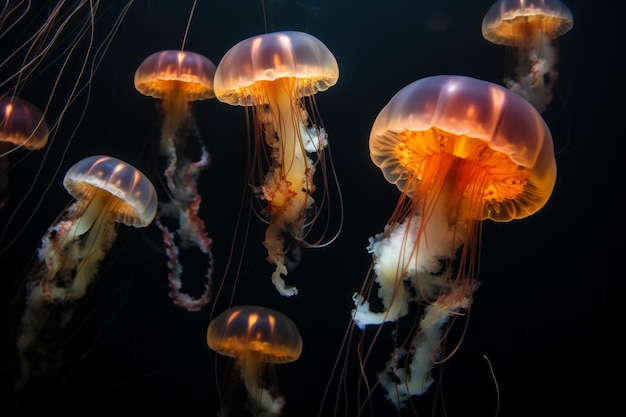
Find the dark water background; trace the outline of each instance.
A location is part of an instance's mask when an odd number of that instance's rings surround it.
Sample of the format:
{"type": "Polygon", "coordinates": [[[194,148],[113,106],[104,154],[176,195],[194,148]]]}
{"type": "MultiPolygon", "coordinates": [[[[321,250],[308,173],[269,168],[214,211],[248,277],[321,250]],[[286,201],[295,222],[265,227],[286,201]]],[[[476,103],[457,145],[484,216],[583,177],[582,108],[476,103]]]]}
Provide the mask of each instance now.
{"type": "MultiPolygon", "coordinates": [[[[491,360],[500,392],[500,416],[543,416],[612,415],[609,410],[624,409],[624,348],[616,341],[625,328],[622,314],[626,287],[623,264],[626,254],[623,205],[619,203],[626,188],[624,172],[623,85],[621,63],[623,28],[617,20],[618,2],[566,1],[575,18],[575,27],[560,40],[559,83],[557,94],[543,115],[552,132],[557,153],[558,179],[552,198],[540,212],[525,220],[504,224],[484,223],[480,274],[481,288],[476,292],[467,334],[459,351],[436,376],[441,387],[413,400],[422,416],[444,415],[442,401],[449,416],[493,416],[496,408],[496,391],[484,354],[491,360]]],[[[0,223],[9,229],[0,247],[17,237],[0,259],[0,279],[4,286],[2,302],[4,360],[0,409],[2,416],[138,415],[215,416],[219,405],[216,387],[226,372],[223,361],[207,348],[205,338],[211,306],[192,314],[172,305],[168,295],[164,258],[146,243],[159,239],[154,226],[142,233],[122,227],[115,245],[104,264],[102,275],[83,304],[70,331],[58,342],[64,351],[59,369],[36,378],[20,395],[9,395],[17,374],[11,325],[19,316],[12,303],[27,264],[45,231],[71,199],[61,185],[64,172],[79,159],[95,154],[110,154],[150,172],[148,143],[158,137],[156,102],[135,92],[132,81],[135,70],[145,57],[158,50],[179,48],[192,1],[136,1],[130,8],[91,83],[91,94],[82,124],[77,122],[85,105],[85,93],[69,108],[47,157],[34,153],[11,172],[15,196],[23,196],[39,165],[43,168],[30,196],[19,210],[35,216],[18,235],[28,215],[19,213],[7,226],[8,214],[17,210],[12,199],[0,213],[0,223]]],[[[492,1],[398,1],[265,0],[267,30],[302,30],[320,38],[336,56],[341,71],[338,84],[315,97],[328,135],[347,213],[341,237],[329,248],[304,251],[300,266],[286,278],[300,289],[300,295],[288,300],[275,293],[261,245],[251,245],[245,256],[235,304],[261,304],[286,312],[301,329],[305,349],[299,361],[280,367],[279,376],[287,402],[285,416],[315,416],[349,318],[352,294],[359,289],[371,260],[365,249],[368,237],[381,232],[399,195],[370,161],[367,145],[370,127],[379,111],[400,88],[422,77],[441,74],[465,75],[501,83],[506,59],[505,48],[485,42],[479,30],[482,18],[492,1]]],[[[216,284],[220,282],[233,238],[241,198],[246,150],[246,129],[243,109],[210,100],[195,105],[197,125],[214,161],[201,177],[202,215],[214,243],[216,284]]],[[[198,1],[185,49],[203,54],[217,64],[227,50],[242,39],[265,32],[261,1],[198,1]]],[[[24,89],[22,96],[41,106],[49,95],[52,71],[44,71],[24,89]]],[[[100,8],[95,44],[101,44],[124,3],[112,0],[100,8]]],[[[395,409],[384,400],[377,401],[375,416],[394,415],[395,409]]],[[[15,47],[14,39],[1,38],[2,57],[15,47]]],[[[69,81],[64,79],[53,106],[64,101],[69,81]]],[[[250,241],[260,241],[261,228],[253,222],[250,241]]],[[[203,266],[191,264],[189,274],[203,274],[203,266]]]]}

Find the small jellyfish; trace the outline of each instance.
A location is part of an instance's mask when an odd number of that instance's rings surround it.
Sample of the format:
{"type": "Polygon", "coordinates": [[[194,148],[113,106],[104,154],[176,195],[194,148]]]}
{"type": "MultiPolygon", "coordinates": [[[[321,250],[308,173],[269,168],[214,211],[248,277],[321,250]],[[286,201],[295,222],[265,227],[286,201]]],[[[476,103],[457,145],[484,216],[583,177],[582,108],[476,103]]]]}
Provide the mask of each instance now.
{"type": "Polygon", "coordinates": [[[250,174],[250,182],[262,207],[262,213],[268,223],[263,243],[268,253],[267,260],[276,267],[271,280],[281,295],[289,297],[297,294],[297,288],[286,285],[283,277],[289,272],[285,263],[285,256],[301,243],[310,246],[320,246],[321,242],[307,243],[306,235],[319,213],[321,203],[314,200],[315,185],[313,179],[317,167],[322,167],[324,182],[324,201],[328,200],[328,175],[323,153],[328,144],[325,128],[318,127],[320,119],[313,97],[317,92],[326,90],[337,82],[339,73],[336,59],[322,42],[307,33],[291,31],[264,34],[246,39],[233,46],[220,61],[215,76],[215,92],[218,100],[230,104],[250,107],[253,120],[254,152],[250,174]],[[288,234],[293,238],[289,243],[285,239],[288,234]],[[307,112],[306,101],[310,108],[307,112]]]}
{"type": "Polygon", "coordinates": [[[507,75],[505,79],[505,86],[527,99],[541,114],[552,99],[554,86],[558,76],[556,66],[558,59],[558,54],[556,46],[556,39],[570,30],[573,26],[573,17],[568,7],[559,0],[498,0],[487,12],[482,22],[482,34],[485,39],[495,44],[503,45],[516,49],[516,56],[514,66],[514,76],[507,75]]]}
{"type": "Polygon", "coordinates": [[[237,359],[238,364],[245,387],[251,398],[253,408],[264,415],[279,415],[285,403],[284,397],[273,397],[269,390],[259,384],[264,384],[263,367],[283,363],[293,362],[300,357],[302,349],[302,340],[299,332],[294,322],[282,313],[268,308],[256,306],[237,306],[223,312],[210,322],[207,333],[207,343],[210,348],[220,354],[237,359]]]}
{"type": "Polygon", "coordinates": [[[176,145],[185,138],[177,138],[178,131],[185,128],[190,116],[189,104],[194,101],[205,100],[215,97],[213,86],[213,79],[216,67],[209,59],[199,54],[188,51],[174,50],[165,50],[150,55],[142,62],[136,71],[134,78],[135,87],[141,94],[159,99],[162,113],[160,150],[162,154],[170,158],[176,158],[176,145]]]}
{"type": "MultiPolygon", "coordinates": [[[[371,130],[369,145],[372,160],[382,170],[386,180],[397,186],[402,193],[395,210],[383,232],[370,239],[368,249],[373,259],[368,278],[360,293],[354,295],[353,323],[360,328],[396,321],[409,314],[411,302],[419,306],[419,324],[411,327],[407,335],[398,330],[392,334],[396,349],[376,382],[385,389],[387,399],[400,409],[412,395],[423,395],[433,381],[431,370],[441,359],[442,344],[450,318],[461,316],[471,307],[473,294],[478,285],[479,241],[482,220],[487,219],[503,222],[530,216],[542,207],[550,197],[556,178],[556,165],[550,131],[540,115],[529,103],[507,89],[491,83],[463,76],[434,76],[421,79],[400,90],[379,113],[371,130]]],[[[363,347],[361,369],[366,369],[369,347],[363,347]]]]}
{"type": "Polygon", "coordinates": [[[157,205],[156,192],[151,182],[139,171],[131,165],[110,156],[91,156],[78,162],[67,171],[62,184],[76,200],[63,214],[58,222],[49,228],[43,238],[33,267],[27,281],[25,309],[18,329],[17,346],[21,368],[16,390],[21,389],[29,378],[33,366],[47,352],[40,345],[43,339],[66,325],[73,315],[74,303],[84,297],[87,290],[97,278],[99,266],[114,243],[119,223],[138,228],[147,227],[155,217],[157,205]]]}
{"type": "Polygon", "coordinates": [[[202,200],[197,188],[197,183],[200,172],[210,164],[210,155],[198,134],[190,109],[190,102],[214,98],[213,79],[216,67],[208,58],[193,52],[177,50],[167,50],[152,54],[144,60],[136,71],[134,81],[136,89],[142,94],[159,99],[162,113],[160,153],[167,158],[167,167],[164,172],[170,201],[161,203],[156,223],[162,231],[168,257],[170,294],[175,304],[191,311],[199,310],[210,301],[210,285],[213,271],[212,242],[205,229],[205,222],[197,215],[202,200]],[[186,247],[195,246],[209,258],[204,291],[199,297],[195,298],[182,291],[182,266],[179,261],[179,246],[186,247]],[[200,159],[195,161],[184,152],[190,148],[187,143],[191,132],[195,134],[200,150],[200,159]],[[178,220],[178,228],[175,236],[162,221],[166,216],[178,220]],[[174,241],[177,236],[179,240],[179,245],[174,241]]]}
{"type": "Polygon", "coordinates": [[[9,154],[20,148],[28,150],[37,150],[43,148],[48,141],[49,131],[47,124],[43,115],[39,109],[27,101],[16,97],[6,96],[0,98],[0,209],[6,200],[5,193],[9,184],[8,176],[9,166],[9,154]]]}

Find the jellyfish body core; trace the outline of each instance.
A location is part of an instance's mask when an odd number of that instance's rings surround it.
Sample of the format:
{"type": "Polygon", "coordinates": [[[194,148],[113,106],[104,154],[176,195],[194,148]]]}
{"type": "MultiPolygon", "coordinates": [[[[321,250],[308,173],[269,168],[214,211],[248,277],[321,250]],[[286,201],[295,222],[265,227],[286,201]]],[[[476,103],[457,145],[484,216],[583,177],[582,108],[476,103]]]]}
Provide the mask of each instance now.
{"type": "Polygon", "coordinates": [[[363,292],[354,295],[355,308],[352,312],[353,321],[360,328],[397,320],[408,314],[411,301],[425,306],[417,327],[409,336],[410,346],[398,345],[377,381],[386,389],[388,399],[400,409],[411,396],[425,393],[432,381],[431,370],[441,357],[443,329],[451,318],[470,308],[473,294],[478,285],[478,251],[481,220],[488,218],[498,221],[508,221],[531,215],[546,203],[554,187],[556,171],[551,135],[541,116],[524,100],[503,88],[487,82],[461,76],[437,76],[422,79],[410,84],[395,95],[379,114],[372,129],[369,143],[372,160],[380,167],[388,181],[397,185],[402,194],[395,212],[383,232],[370,239],[369,251],[373,258],[372,272],[383,308],[380,312],[372,311],[368,300],[374,282],[366,283],[363,292]]]}
{"type": "Polygon", "coordinates": [[[290,296],[297,294],[297,289],[286,284],[283,278],[288,272],[284,257],[291,247],[284,239],[288,233],[297,242],[303,241],[307,222],[307,210],[312,209],[315,203],[312,195],[315,190],[313,180],[317,163],[323,159],[324,149],[327,145],[327,135],[323,128],[316,126],[305,106],[304,98],[311,100],[316,92],[325,90],[335,84],[338,78],[338,68],[336,60],[324,44],[312,36],[302,32],[287,31],[261,35],[244,40],[229,50],[218,65],[215,77],[215,92],[218,100],[234,105],[251,106],[254,120],[255,159],[251,171],[252,176],[259,176],[259,170],[267,170],[262,178],[251,178],[254,188],[257,197],[263,204],[263,214],[267,219],[268,223],[263,244],[268,252],[267,260],[276,267],[271,280],[281,295],[290,296]],[[261,149],[265,143],[269,148],[269,161],[263,161],[261,149]]]}

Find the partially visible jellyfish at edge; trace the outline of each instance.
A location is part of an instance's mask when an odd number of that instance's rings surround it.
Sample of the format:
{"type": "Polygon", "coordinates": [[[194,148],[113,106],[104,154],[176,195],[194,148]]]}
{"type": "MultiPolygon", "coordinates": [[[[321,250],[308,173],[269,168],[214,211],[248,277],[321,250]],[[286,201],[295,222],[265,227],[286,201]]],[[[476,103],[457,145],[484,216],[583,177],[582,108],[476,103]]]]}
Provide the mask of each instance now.
{"type": "Polygon", "coordinates": [[[556,66],[558,59],[558,52],[556,46],[556,39],[570,30],[573,26],[573,17],[567,6],[559,0],[499,0],[490,7],[482,21],[482,34],[485,39],[495,44],[503,45],[515,49],[516,57],[514,65],[514,76],[507,74],[505,84],[507,88],[526,98],[541,114],[552,99],[554,86],[558,76],[556,66]]]}
{"type": "Polygon", "coordinates": [[[21,148],[27,150],[38,150],[44,148],[48,140],[49,132],[48,126],[43,115],[39,109],[28,101],[7,95],[0,98],[0,209],[8,198],[5,194],[9,185],[9,158],[11,153],[21,148]]]}
{"type": "Polygon", "coordinates": [[[268,308],[256,306],[236,306],[221,313],[210,322],[207,332],[207,344],[211,349],[220,354],[236,359],[246,389],[250,397],[253,414],[276,416],[281,414],[285,401],[282,396],[273,396],[269,389],[265,387],[266,381],[264,368],[278,364],[293,362],[300,357],[302,350],[302,340],[299,332],[294,322],[282,313],[268,308]]]}
{"type": "MultiPolygon", "coordinates": [[[[381,168],[386,179],[401,191],[400,199],[384,231],[370,239],[368,249],[374,258],[361,292],[354,294],[353,324],[365,331],[366,327],[397,321],[408,314],[411,303],[419,304],[419,324],[411,328],[408,334],[392,333],[395,347],[376,381],[365,383],[370,387],[382,385],[389,401],[399,409],[404,407],[411,396],[425,393],[433,381],[431,372],[435,365],[446,359],[442,354],[448,322],[464,315],[471,307],[473,294],[478,287],[479,241],[482,219],[505,222],[530,216],[543,207],[551,195],[556,179],[556,168],[551,133],[539,113],[524,99],[502,87],[488,82],[461,76],[434,76],[421,79],[400,90],[379,113],[371,130],[369,145],[372,161],[381,168]]],[[[360,345],[361,369],[368,369],[373,358],[369,358],[370,346],[360,345]]],[[[380,331],[377,327],[374,343],[380,331]]]]}
{"type": "Polygon", "coordinates": [[[319,216],[322,204],[329,204],[329,179],[337,181],[326,165],[325,149],[329,147],[327,134],[321,123],[313,97],[318,92],[325,91],[338,81],[339,71],[336,59],[321,41],[309,34],[295,31],[285,31],[264,34],[245,39],[231,48],[220,61],[215,76],[215,91],[217,99],[228,104],[249,107],[252,117],[253,153],[249,177],[256,196],[262,207],[261,212],[267,223],[263,245],[267,250],[267,260],[276,267],[271,279],[279,294],[290,297],[298,293],[297,287],[286,284],[284,278],[288,273],[286,256],[302,245],[306,247],[324,246],[333,240],[336,235],[325,241],[306,238],[319,216]],[[313,195],[316,189],[314,178],[317,168],[321,168],[323,180],[322,201],[315,201],[313,195]]]}
{"type": "Polygon", "coordinates": [[[175,304],[191,311],[199,310],[210,301],[213,270],[212,241],[205,229],[205,222],[197,215],[202,200],[197,188],[197,183],[200,172],[210,164],[210,156],[197,130],[190,107],[191,102],[215,97],[213,89],[213,79],[216,67],[208,58],[196,53],[178,50],[167,50],[155,53],[146,58],[136,71],[134,81],[136,88],[141,94],[159,99],[162,119],[161,124],[160,153],[167,159],[167,166],[164,172],[167,190],[170,201],[160,203],[157,223],[163,234],[168,260],[170,295],[175,304]],[[189,247],[193,245],[208,257],[208,265],[203,293],[198,297],[194,297],[182,291],[182,278],[183,267],[179,261],[179,247],[189,247]],[[189,136],[195,136],[199,150],[199,159],[195,160],[188,154],[190,147],[189,136]],[[162,220],[167,217],[178,220],[178,228],[174,235],[162,220]],[[179,239],[178,246],[175,238],[179,239]]]}
{"type": "Polygon", "coordinates": [[[116,240],[118,223],[137,228],[146,227],[154,220],[157,207],[156,192],[151,182],[138,170],[125,162],[109,156],[91,156],[78,162],[67,171],[63,183],[68,192],[75,198],[75,202],[65,211],[58,222],[50,227],[42,239],[35,262],[27,279],[25,307],[18,329],[16,342],[20,363],[20,375],[14,391],[22,389],[41,360],[47,356],[45,339],[55,338],[55,333],[67,325],[73,315],[76,302],[84,297],[88,289],[97,279],[100,265],[116,240]]]}

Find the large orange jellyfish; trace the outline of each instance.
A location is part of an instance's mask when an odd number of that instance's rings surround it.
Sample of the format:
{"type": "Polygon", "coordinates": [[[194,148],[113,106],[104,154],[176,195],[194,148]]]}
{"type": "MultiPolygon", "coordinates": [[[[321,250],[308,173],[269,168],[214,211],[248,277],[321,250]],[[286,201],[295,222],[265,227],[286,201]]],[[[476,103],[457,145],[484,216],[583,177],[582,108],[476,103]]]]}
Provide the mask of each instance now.
{"type": "Polygon", "coordinates": [[[43,115],[40,110],[28,101],[15,97],[8,96],[0,97],[0,207],[2,207],[5,200],[4,193],[8,186],[8,173],[9,169],[8,154],[19,148],[30,150],[37,150],[43,148],[46,144],[48,140],[49,132],[48,126],[43,115]]]}
{"type": "MultiPolygon", "coordinates": [[[[328,180],[324,158],[324,151],[327,146],[327,135],[325,129],[319,126],[320,120],[313,98],[314,93],[326,90],[337,82],[339,74],[336,59],[324,44],[313,36],[303,32],[285,31],[264,34],[246,39],[233,46],[220,61],[215,76],[215,92],[218,100],[230,104],[250,107],[252,113],[255,145],[250,180],[268,223],[263,243],[268,253],[267,260],[276,267],[271,279],[280,294],[290,297],[297,294],[297,289],[286,284],[283,278],[288,272],[285,262],[285,255],[301,243],[307,244],[306,236],[318,215],[321,203],[314,201],[313,195],[315,188],[313,180],[316,168],[321,166],[325,183],[323,193],[328,200],[328,180]],[[291,235],[292,241],[285,242],[286,235],[291,235]],[[269,151],[264,150],[265,144],[269,147],[269,151]]],[[[308,246],[315,246],[321,243],[317,242],[308,246]]]]}
{"type": "Polygon", "coordinates": [[[78,162],[67,171],[63,183],[66,189],[76,200],[62,216],[59,222],[50,227],[42,239],[35,263],[27,282],[25,308],[18,331],[17,346],[21,368],[16,390],[22,389],[31,374],[33,365],[46,355],[45,348],[40,346],[41,339],[66,325],[72,316],[75,302],[83,297],[98,275],[99,266],[116,239],[118,223],[139,228],[148,226],[155,217],[157,205],[156,192],[151,182],[139,171],[131,165],[110,156],[91,156],[78,162]]]}
{"type": "Polygon", "coordinates": [[[300,357],[302,349],[302,340],[299,332],[294,322],[282,313],[268,308],[256,306],[237,306],[223,312],[210,322],[207,333],[207,343],[210,348],[220,354],[236,359],[247,391],[252,399],[252,407],[262,415],[279,415],[285,403],[284,397],[273,397],[269,390],[264,387],[263,368],[275,364],[293,362],[300,357]]]}
{"type": "Polygon", "coordinates": [[[570,30],[573,26],[573,17],[568,7],[559,0],[498,0],[487,12],[482,22],[482,33],[484,38],[493,43],[516,49],[516,58],[514,66],[515,77],[506,76],[505,82],[506,86],[528,100],[539,112],[543,112],[552,99],[554,86],[556,82],[558,74],[556,67],[558,56],[556,45],[556,39],[570,30]]]}
{"type": "MultiPolygon", "coordinates": [[[[353,323],[360,328],[396,321],[408,314],[411,302],[420,306],[419,326],[413,326],[405,335],[397,328],[393,335],[395,348],[376,382],[367,386],[381,385],[385,389],[387,399],[400,409],[411,396],[424,393],[433,381],[431,370],[441,359],[444,330],[451,317],[459,316],[469,309],[478,283],[478,263],[481,223],[484,219],[506,222],[532,215],[546,203],[555,184],[556,167],[550,131],[540,115],[528,102],[503,87],[487,82],[463,76],[433,76],[416,81],[399,91],[379,113],[371,130],[369,145],[372,160],[383,172],[386,179],[401,191],[400,201],[383,232],[370,239],[368,250],[374,258],[362,291],[354,295],[353,323]]],[[[359,352],[362,369],[366,369],[369,352],[359,352]]]]}
{"type": "Polygon", "coordinates": [[[196,185],[200,172],[210,164],[210,156],[200,137],[194,135],[198,141],[201,154],[199,160],[193,161],[184,151],[190,147],[186,144],[190,132],[197,132],[190,108],[191,102],[215,97],[213,89],[213,78],[216,67],[208,58],[193,52],[177,50],[167,50],[152,54],[144,60],[136,71],[134,81],[136,89],[142,94],[160,99],[162,114],[160,148],[160,153],[167,158],[167,167],[164,173],[170,201],[161,203],[157,223],[162,230],[168,256],[170,294],[175,304],[190,310],[198,310],[210,301],[210,285],[213,271],[212,242],[206,231],[204,221],[197,215],[202,200],[196,185]],[[196,246],[210,259],[203,293],[197,299],[182,291],[182,283],[181,276],[183,268],[179,261],[179,251],[174,235],[162,221],[164,217],[178,218],[178,228],[176,232],[182,247],[196,246]]]}

